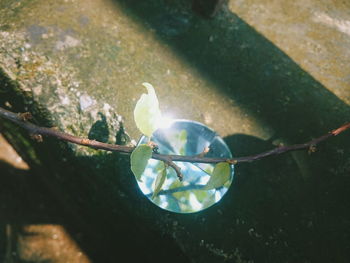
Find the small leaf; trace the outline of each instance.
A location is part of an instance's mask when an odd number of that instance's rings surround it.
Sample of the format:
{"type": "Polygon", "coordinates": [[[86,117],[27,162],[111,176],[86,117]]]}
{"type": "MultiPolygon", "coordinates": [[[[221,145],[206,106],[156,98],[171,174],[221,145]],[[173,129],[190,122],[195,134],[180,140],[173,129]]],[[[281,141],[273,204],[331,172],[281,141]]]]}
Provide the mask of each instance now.
{"type": "Polygon", "coordinates": [[[135,176],[138,181],[141,181],[141,176],[145,169],[147,165],[149,159],[151,158],[152,154],[152,148],[149,146],[145,144],[141,144],[136,148],[134,150],[131,154],[130,158],[131,162],[131,169],[135,176]]]}
{"type": "Polygon", "coordinates": [[[230,178],[231,173],[230,166],[229,164],[225,162],[220,162],[222,163],[218,163],[215,167],[212,175],[204,188],[206,190],[215,189],[223,186],[230,178]]]}
{"type": "Polygon", "coordinates": [[[165,181],[167,173],[166,174],[167,170],[163,162],[163,169],[159,172],[155,181],[154,187],[154,191],[151,198],[153,199],[157,196],[161,189],[165,181]]]}
{"type": "Polygon", "coordinates": [[[148,94],[142,94],[135,107],[134,112],[134,119],[137,127],[145,136],[151,137],[152,133],[159,127],[161,117],[161,113],[159,107],[159,103],[154,89],[152,85],[148,83],[142,83],[147,88],[148,94]]]}

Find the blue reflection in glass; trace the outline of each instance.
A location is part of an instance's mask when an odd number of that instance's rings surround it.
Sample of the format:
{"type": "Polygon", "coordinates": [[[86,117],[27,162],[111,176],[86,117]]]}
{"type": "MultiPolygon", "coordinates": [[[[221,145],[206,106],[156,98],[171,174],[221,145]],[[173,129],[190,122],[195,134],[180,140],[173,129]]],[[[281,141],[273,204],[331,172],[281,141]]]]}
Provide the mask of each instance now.
{"type": "MultiPolygon", "coordinates": [[[[231,178],[220,187],[215,189],[205,190],[204,187],[208,181],[214,169],[214,164],[196,163],[174,162],[179,166],[184,177],[181,182],[174,171],[170,166],[167,170],[167,175],[161,191],[154,197],[152,198],[156,178],[163,168],[162,162],[157,160],[151,159],[141,177],[141,181],[138,184],[141,190],[153,203],[162,208],[173,212],[182,213],[191,213],[200,211],[209,207],[218,202],[227,191],[231,184],[234,172],[233,165],[231,167],[231,178]]],[[[232,154],[224,141],[212,130],[200,123],[186,120],[175,120],[166,128],[158,129],[153,135],[151,140],[157,144],[161,154],[171,154],[191,156],[201,154],[205,148],[209,147],[209,152],[204,156],[209,157],[215,157],[232,158],[232,154]]],[[[139,141],[138,145],[148,143],[148,138],[144,136],[139,141]]]]}

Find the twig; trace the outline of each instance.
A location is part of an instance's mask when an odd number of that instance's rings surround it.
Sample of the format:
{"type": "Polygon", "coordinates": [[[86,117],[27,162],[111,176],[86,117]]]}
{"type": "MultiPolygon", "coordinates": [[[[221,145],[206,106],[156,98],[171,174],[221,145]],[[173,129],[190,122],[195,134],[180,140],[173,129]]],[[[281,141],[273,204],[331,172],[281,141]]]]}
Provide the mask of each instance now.
{"type": "MultiPolygon", "coordinates": [[[[233,164],[256,161],[269,156],[277,155],[291,151],[307,149],[310,151],[314,151],[315,147],[320,143],[349,129],[350,129],[350,123],[346,123],[338,128],[322,136],[305,143],[286,146],[281,146],[265,152],[248,156],[229,159],[225,158],[213,158],[198,156],[164,155],[166,154],[153,153],[152,158],[166,162],[170,166],[174,168],[180,179],[182,177],[180,169],[174,162],[208,163],[213,163],[226,162],[233,164]]],[[[54,137],[58,139],[76,144],[98,149],[123,153],[130,154],[136,148],[134,147],[110,144],[104,143],[75,136],[50,128],[42,127],[35,125],[27,121],[28,117],[28,114],[17,114],[6,110],[0,107],[0,116],[13,122],[30,132],[33,135],[41,135],[54,137]]]]}
{"type": "Polygon", "coordinates": [[[174,163],[171,158],[172,157],[166,156],[168,155],[163,155],[159,154],[158,159],[159,160],[161,160],[165,162],[166,164],[174,169],[177,175],[177,176],[181,182],[183,180],[183,176],[181,172],[181,168],[174,163]]]}
{"type": "Polygon", "coordinates": [[[123,153],[131,153],[135,147],[130,147],[126,146],[109,144],[87,139],[88,138],[82,138],[75,136],[59,131],[54,128],[41,127],[31,123],[27,121],[28,117],[29,117],[27,113],[23,114],[17,114],[6,110],[0,107],[0,116],[9,120],[15,123],[28,131],[33,136],[41,135],[54,137],[61,140],[70,142],[76,144],[90,147],[96,149],[100,149],[110,151],[115,151],[123,153]]]}
{"type": "MultiPolygon", "coordinates": [[[[186,185],[188,186],[183,186],[166,190],[162,190],[156,195],[167,195],[175,193],[187,191],[192,190],[201,190],[205,188],[207,186],[205,185],[186,185]]],[[[147,197],[151,197],[153,193],[151,193],[146,195],[147,197]]]]}

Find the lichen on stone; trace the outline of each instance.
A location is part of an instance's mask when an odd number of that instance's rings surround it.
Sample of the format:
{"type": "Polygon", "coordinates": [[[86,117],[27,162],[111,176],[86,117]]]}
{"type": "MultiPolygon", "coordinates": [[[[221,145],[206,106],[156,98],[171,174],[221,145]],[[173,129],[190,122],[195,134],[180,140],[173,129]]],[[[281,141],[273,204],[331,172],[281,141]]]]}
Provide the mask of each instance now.
{"type": "MultiPolygon", "coordinates": [[[[2,31],[0,34],[0,66],[8,76],[19,84],[20,89],[27,97],[43,106],[50,112],[52,121],[60,130],[71,133],[78,136],[87,137],[94,124],[100,120],[102,115],[107,124],[108,130],[108,143],[115,143],[116,137],[121,125],[122,118],[111,105],[103,101],[99,100],[88,94],[88,92],[80,89],[81,81],[77,76],[77,70],[69,65],[63,57],[59,62],[50,58],[31,48],[25,32],[6,32],[2,31]]],[[[86,148],[71,145],[75,150],[77,154],[91,154],[94,152],[86,148]]]]}

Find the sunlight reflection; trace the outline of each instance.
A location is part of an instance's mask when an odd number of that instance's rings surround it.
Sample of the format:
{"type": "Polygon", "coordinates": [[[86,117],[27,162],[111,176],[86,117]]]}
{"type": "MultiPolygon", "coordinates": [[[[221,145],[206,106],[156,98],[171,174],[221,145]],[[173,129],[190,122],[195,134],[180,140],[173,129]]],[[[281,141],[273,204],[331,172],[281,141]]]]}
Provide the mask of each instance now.
{"type": "Polygon", "coordinates": [[[163,115],[159,121],[159,123],[158,127],[161,129],[167,129],[171,126],[174,121],[174,119],[169,115],[164,115],[164,117],[163,115]]]}
{"type": "MultiPolygon", "coordinates": [[[[233,166],[231,166],[231,178],[215,189],[205,189],[205,186],[208,182],[213,171],[214,164],[198,163],[175,162],[179,167],[184,178],[181,182],[172,168],[167,168],[167,175],[159,193],[152,197],[155,187],[155,182],[162,169],[161,161],[150,159],[144,172],[141,176],[141,180],[138,184],[141,190],[153,203],[162,208],[173,212],[184,213],[191,213],[199,211],[209,207],[219,201],[230,187],[233,177],[233,166]]],[[[211,157],[217,157],[232,158],[231,153],[224,141],[212,130],[200,123],[186,120],[168,120],[163,122],[171,125],[166,128],[159,129],[155,132],[151,140],[157,144],[161,154],[172,154],[193,156],[202,152],[207,145],[210,149],[206,156],[211,157]]],[[[138,144],[144,144],[148,138],[142,137],[138,144]]]]}

